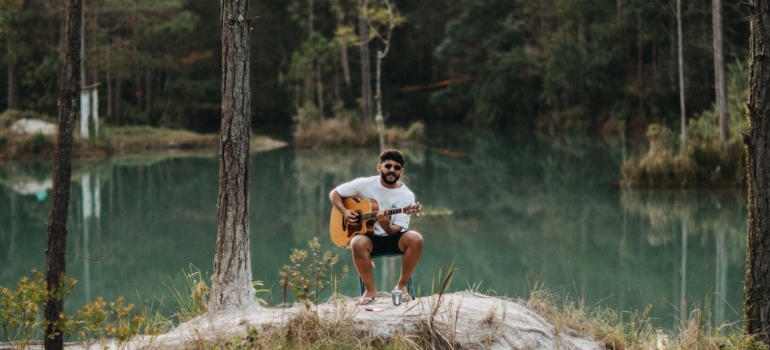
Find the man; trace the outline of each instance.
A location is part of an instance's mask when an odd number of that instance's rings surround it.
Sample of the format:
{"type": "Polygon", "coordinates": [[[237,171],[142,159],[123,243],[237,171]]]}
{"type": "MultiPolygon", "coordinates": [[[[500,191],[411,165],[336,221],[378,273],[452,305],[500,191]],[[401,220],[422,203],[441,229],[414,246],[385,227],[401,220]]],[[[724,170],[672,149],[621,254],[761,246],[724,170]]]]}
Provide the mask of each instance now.
{"type": "Polygon", "coordinates": [[[380,210],[377,214],[373,233],[353,236],[350,242],[354,264],[366,290],[357,303],[364,305],[373,302],[378,295],[373,279],[371,254],[387,252],[394,253],[403,253],[402,267],[399,279],[394,289],[403,291],[403,301],[410,301],[406,286],[409,279],[422,255],[423,237],[416,231],[408,229],[410,216],[402,213],[390,215],[387,210],[401,208],[414,203],[415,196],[407,186],[398,180],[404,172],[404,156],[398,150],[386,150],[381,154],[377,169],[380,176],[362,177],[340,185],[331,191],[329,195],[332,204],[350,224],[356,224],[358,220],[358,213],[345,207],[343,197],[357,197],[377,200],[380,210]]]}

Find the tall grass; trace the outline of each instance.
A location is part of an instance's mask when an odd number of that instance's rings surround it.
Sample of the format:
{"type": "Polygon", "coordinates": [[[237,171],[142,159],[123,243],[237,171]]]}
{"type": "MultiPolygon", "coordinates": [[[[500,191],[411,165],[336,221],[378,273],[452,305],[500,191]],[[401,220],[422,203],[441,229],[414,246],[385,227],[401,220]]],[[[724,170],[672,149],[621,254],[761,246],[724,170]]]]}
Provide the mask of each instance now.
{"type": "MultiPolygon", "coordinates": [[[[724,324],[714,327],[707,322],[709,309],[701,309],[696,302],[685,318],[681,319],[678,327],[671,329],[656,327],[650,317],[651,305],[640,311],[620,312],[601,306],[589,307],[581,300],[559,294],[536,286],[531,292],[527,305],[554,325],[557,330],[566,329],[591,337],[604,344],[605,349],[620,350],[666,350],[670,349],[693,350],[722,349],[767,350],[768,346],[743,333],[739,324],[724,324]]],[[[707,301],[703,305],[710,305],[707,301]]]]}
{"type": "MultiPolygon", "coordinates": [[[[334,118],[323,119],[316,117],[308,117],[300,118],[301,122],[297,122],[294,135],[296,146],[300,148],[316,149],[323,148],[354,147],[376,146],[378,138],[378,130],[374,124],[363,124],[357,119],[357,115],[344,114],[334,118]]],[[[388,145],[420,142],[424,134],[424,125],[420,122],[414,122],[406,129],[399,126],[390,126],[385,131],[385,138],[388,145]]]]}

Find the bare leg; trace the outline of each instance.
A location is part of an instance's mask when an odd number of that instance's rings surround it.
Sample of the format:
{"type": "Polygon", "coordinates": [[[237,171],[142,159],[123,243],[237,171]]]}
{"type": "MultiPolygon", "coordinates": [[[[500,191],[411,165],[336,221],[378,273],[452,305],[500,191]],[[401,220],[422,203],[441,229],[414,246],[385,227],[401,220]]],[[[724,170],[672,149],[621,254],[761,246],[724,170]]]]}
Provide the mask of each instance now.
{"type": "Polygon", "coordinates": [[[359,275],[365,286],[365,291],[362,297],[366,297],[375,298],[377,295],[376,287],[373,281],[373,276],[372,271],[373,267],[370,255],[373,247],[371,242],[367,237],[360,235],[356,235],[351,241],[350,246],[352,251],[353,261],[359,275]]]}
{"type": "Polygon", "coordinates": [[[402,268],[400,277],[395,288],[396,289],[401,290],[407,293],[406,285],[409,279],[416,267],[422,255],[423,243],[423,237],[416,231],[408,231],[403,234],[398,243],[399,249],[404,252],[402,263],[402,268]]]}

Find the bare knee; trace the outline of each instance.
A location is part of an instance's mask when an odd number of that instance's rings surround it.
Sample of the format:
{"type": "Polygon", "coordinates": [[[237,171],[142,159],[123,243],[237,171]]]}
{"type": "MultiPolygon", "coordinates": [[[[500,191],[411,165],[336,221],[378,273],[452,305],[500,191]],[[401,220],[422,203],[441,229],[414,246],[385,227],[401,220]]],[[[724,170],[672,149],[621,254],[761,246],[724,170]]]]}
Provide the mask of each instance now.
{"type": "Polygon", "coordinates": [[[361,256],[367,256],[371,253],[372,247],[371,241],[366,237],[361,235],[357,235],[352,238],[350,243],[350,247],[354,255],[361,256]]]}
{"type": "Polygon", "coordinates": [[[422,251],[423,243],[423,237],[418,231],[406,231],[399,242],[399,248],[404,252],[408,249],[412,250],[422,251]]]}

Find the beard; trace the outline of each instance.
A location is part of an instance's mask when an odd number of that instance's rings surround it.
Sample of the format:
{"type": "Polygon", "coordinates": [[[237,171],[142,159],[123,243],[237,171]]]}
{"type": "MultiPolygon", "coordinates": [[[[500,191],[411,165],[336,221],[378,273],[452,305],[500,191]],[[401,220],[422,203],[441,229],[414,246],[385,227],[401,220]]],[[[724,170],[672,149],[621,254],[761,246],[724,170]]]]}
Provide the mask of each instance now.
{"type": "Polygon", "coordinates": [[[382,181],[389,185],[392,185],[398,182],[400,175],[398,175],[394,173],[381,173],[381,177],[382,181]],[[394,177],[394,179],[393,180],[389,180],[388,177],[389,175],[393,175],[394,177]]]}

